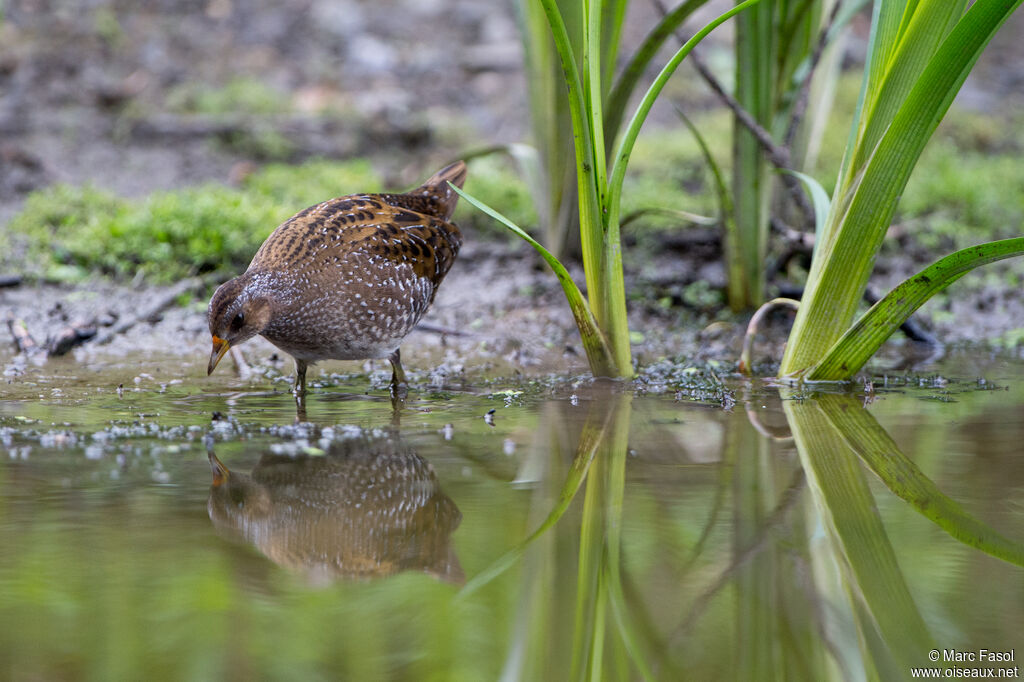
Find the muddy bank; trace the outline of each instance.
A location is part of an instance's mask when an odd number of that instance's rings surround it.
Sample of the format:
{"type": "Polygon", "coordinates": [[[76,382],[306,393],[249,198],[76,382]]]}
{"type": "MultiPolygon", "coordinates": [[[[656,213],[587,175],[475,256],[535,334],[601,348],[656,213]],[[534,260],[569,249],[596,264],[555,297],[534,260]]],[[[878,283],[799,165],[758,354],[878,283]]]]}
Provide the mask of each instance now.
{"type": "MultiPolygon", "coordinates": [[[[404,343],[402,350],[406,366],[423,380],[428,375],[502,376],[586,373],[588,367],[568,307],[554,276],[526,246],[476,241],[470,237],[422,324],[404,343]]],[[[64,328],[82,321],[95,321],[98,337],[75,347],[70,356],[78,363],[134,363],[151,355],[180,357],[191,375],[203,376],[210,349],[205,310],[214,283],[192,285],[176,302],[191,298],[186,305],[170,305],[148,319],[144,313],[182,290],[174,287],[137,287],[98,279],[79,286],[22,286],[0,290],[0,306],[22,321],[40,345],[64,328]],[[117,328],[141,315],[131,328],[117,334],[117,328]]],[[[711,288],[696,287],[711,299],[704,306],[699,295],[693,294],[694,282],[714,282],[722,277],[719,260],[699,263],[671,254],[626,266],[634,355],[642,365],[665,358],[684,363],[720,362],[722,371],[733,371],[748,317],[723,311],[711,288]]],[[[976,344],[998,350],[992,342],[1012,335],[1024,319],[1024,296],[1017,288],[991,289],[970,286],[970,281],[953,285],[964,290],[927,305],[914,319],[946,346],[976,344]]],[[[762,370],[770,371],[779,356],[791,318],[786,312],[774,316],[755,349],[762,370]]],[[[289,374],[292,361],[259,337],[241,347],[248,362],[289,374]]],[[[933,349],[896,334],[888,346],[889,359],[905,355],[910,363],[934,358],[933,349]]],[[[8,382],[38,370],[23,357],[16,358],[12,342],[6,337],[0,348],[8,382]]],[[[375,365],[360,362],[325,362],[312,369],[311,377],[323,372],[363,372],[375,365]]],[[[882,263],[878,289],[896,280],[907,264],[882,263]]],[[[219,372],[237,372],[230,361],[219,372]]],[[[1018,345],[1010,351],[1020,355],[1024,345],[1018,345]]],[[[383,371],[387,362],[375,363],[383,371]]]]}

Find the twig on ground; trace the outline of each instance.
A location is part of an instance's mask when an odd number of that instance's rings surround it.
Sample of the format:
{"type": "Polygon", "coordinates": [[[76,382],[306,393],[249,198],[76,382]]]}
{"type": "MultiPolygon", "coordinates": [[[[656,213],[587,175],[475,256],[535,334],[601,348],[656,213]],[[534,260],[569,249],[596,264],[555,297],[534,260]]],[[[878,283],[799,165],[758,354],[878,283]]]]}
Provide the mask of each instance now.
{"type": "Polygon", "coordinates": [[[62,356],[78,345],[95,337],[97,333],[96,320],[92,320],[78,320],[64,327],[54,336],[47,340],[46,349],[50,356],[62,356]]]}
{"type": "Polygon", "coordinates": [[[126,332],[139,323],[157,318],[163,311],[175,305],[179,297],[184,294],[195,291],[205,286],[205,279],[197,277],[193,277],[179,282],[171,287],[151,305],[136,315],[129,315],[107,330],[95,337],[95,343],[100,346],[110,342],[117,336],[126,332]]]}
{"type": "Polygon", "coordinates": [[[236,346],[229,346],[229,352],[234,362],[239,378],[245,381],[251,377],[252,373],[251,367],[246,360],[240,348],[236,346]]]}
{"type": "Polygon", "coordinates": [[[429,323],[425,323],[421,322],[416,326],[416,330],[446,336],[455,336],[459,337],[470,336],[471,334],[464,331],[442,326],[429,323]]]}
{"type": "Polygon", "coordinates": [[[26,323],[20,319],[16,319],[10,312],[7,317],[7,325],[17,349],[19,353],[23,353],[30,356],[46,352],[33,338],[29,332],[26,323]]]}

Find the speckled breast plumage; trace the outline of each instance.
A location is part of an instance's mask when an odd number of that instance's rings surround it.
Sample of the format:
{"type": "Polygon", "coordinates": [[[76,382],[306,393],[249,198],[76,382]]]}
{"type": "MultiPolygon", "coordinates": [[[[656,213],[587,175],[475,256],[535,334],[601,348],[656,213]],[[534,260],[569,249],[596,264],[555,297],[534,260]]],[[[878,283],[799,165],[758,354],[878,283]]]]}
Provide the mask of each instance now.
{"type": "Polygon", "coordinates": [[[395,350],[429,307],[441,282],[453,263],[463,240],[457,227],[447,221],[456,196],[444,182],[405,194],[369,194],[348,196],[327,201],[301,211],[276,229],[259,250],[242,278],[249,295],[267,295],[274,300],[274,313],[261,335],[283,350],[301,360],[385,358],[395,350]]]}

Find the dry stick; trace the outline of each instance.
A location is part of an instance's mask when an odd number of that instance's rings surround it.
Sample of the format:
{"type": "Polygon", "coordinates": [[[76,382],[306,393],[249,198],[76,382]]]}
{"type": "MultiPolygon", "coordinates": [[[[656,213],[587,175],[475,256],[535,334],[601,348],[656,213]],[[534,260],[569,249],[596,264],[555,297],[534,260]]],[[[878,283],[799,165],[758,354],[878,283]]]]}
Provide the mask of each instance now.
{"type": "Polygon", "coordinates": [[[829,35],[835,23],[842,0],[836,0],[828,18],[819,35],[818,40],[811,54],[808,72],[801,84],[797,99],[794,104],[790,119],[790,122],[785,134],[783,144],[787,150],[792,149],[799,126],[805,114],[809,100],[810,88],[813,76],[818,66],[828,41],[829,35]]]}
{"type": "Polygon", "coordinates": [[[473,336],[473,334],[465,331],[426,322],[421,322],[414,328],[419,331],[445,336],[454,336],[458,337],[469,336],[473,336]]]}
{"type": "Polygon", "coordinates": [[[17,319],[10,313],[8,313],[7,320],[7,325],[18,351],[27,355],[32,355],[44,351],[33,338],[28,331],[26,323],[22,319],[17,319]]]}
{"type": "Polygon", "coordinates": [[[744,337],[742,350],[738,370],[744,374],[750,374],[752,365],[751,357],[753,341],[763,320],[773,309],[781,307],[788,307],[794,310],[799,308],[799,301],[788,298],[776,298],[760,306],[750,320],[744,337]]]}
{"type": "MultiPolygon", "coordinates": [[[[724,87],[711,71],[695,48],[689,56],[697,71],[720,100],[731,110],[738,121],[752,133],[765,152],[768,160],[777,168],[785,171],[790,169],[791,161],[789,142],[784,146],[777,145],[769,133],[754,118],[724,87]]],[[[815,222],[815,213],[802,188],[799,179],[788,173],[783,173],[781,179],[789,195],[804,217],[805,223],[812,226],[815,222]]],[[[809,83],[820,58],[820,52],[816,48],[817,58],[812,60],[811,67],[801,87],[804,88],[809,83]]],[[[652,0],[663,16],[668,13],[668,9],[661,0],[652,0]]],[[[819,42],[823,47],[828,31],[827,26],[819,42]]],[[[677,30],[676,38],[685,43],[687,38],[677,30]]],[[[806,110],[806,100],[802,106],[806,110]]]]}
{"type": "Polygon", "coordinates": [[[241,350],[236,346],[229,346],[229,352],[233,360],[240,379],[246,381],[251,377],[252,371],[241,350]]]}
{"type": "Polygon", "coordinates": [[[193,277],[179,282],[168,290],[149,307],[137,315],[131,316],[95,337],[95,343],[100,346],[110,342],[117,336],[126,332],[139,323],[154,318],[168,308],[174,306],[178,298],[183,294],[197,290],[204,286],[205,282],[203,278],[193,277]]]}
{"type": "Polygon", "coordinates": [[[89,320],[78,320],[64,327],[54,336],[47,341],[47,349],[49,356],[60,356],[67,353],[76,346],[96,336],[97,328],[95,319],[89,320]]]}

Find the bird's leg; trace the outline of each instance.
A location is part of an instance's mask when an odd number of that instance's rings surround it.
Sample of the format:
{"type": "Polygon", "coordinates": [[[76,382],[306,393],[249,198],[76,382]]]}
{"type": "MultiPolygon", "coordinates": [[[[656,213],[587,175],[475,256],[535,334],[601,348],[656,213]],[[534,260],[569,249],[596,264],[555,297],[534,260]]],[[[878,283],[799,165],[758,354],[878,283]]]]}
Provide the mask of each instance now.
{"type": "Polygon", "coordinates": [[[295,365],[296,375],[294,385],[294,393],[297,397],[301,396],[304,397],[306,392],[306,378],[307,364],[305,361],[295,358],[295,365]]]}
{"type": "Polygon", "coordinates": [[[400,352],[397,348],[389,357],[393,370],[390,391],[393,398],[405,399],[407,393],[407,383],[405,374],[400,361],[400,352]]]}
{"type": "Polygon", "coordinates": [[[306,394],[306,378],[307,362],[295,358],[295,365],[296,373],[293,391],[296,403],[296,423],[306,421],[306,404],[305,400],[306,394]]]}

